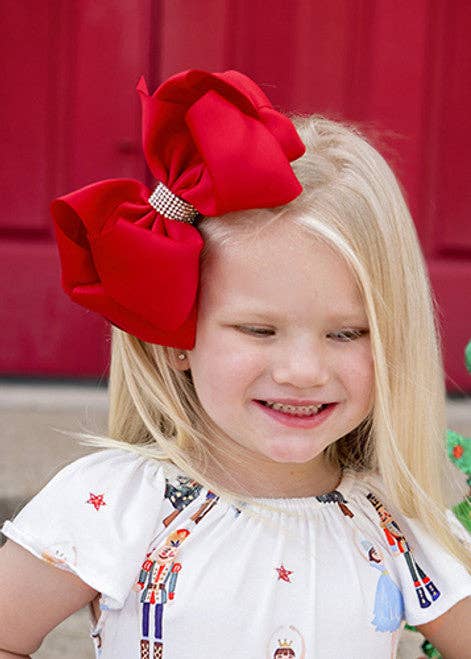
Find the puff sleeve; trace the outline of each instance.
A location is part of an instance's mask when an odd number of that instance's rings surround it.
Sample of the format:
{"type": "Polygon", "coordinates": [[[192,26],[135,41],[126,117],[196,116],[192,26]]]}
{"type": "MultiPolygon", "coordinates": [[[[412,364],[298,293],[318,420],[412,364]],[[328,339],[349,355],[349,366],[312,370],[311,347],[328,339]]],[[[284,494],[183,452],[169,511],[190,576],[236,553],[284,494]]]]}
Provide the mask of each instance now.
{"type": "MultiPolygon", "coordinates": [[[[361,489],[366,496],[363,498],[362,509],[371,522],[376,524],[383,552],[387,557],[387,567],[402,593],[404,610],[404,618],[409,625],[415,626],[427,623],[439,617],[461,600],[471,595],[471,576],[463,564],[450,554],[423,524],[419,520],[407,517],[394,508],[387,499],[381,479],[369,477],[364,482],[361,489]]],[[[471,548],[470,542],[471,538],[451,513],[447,517],[450,529],[463,545],[471,548]]]]}
{"type": "MultiPolygon", "coordinates": [[[[471,576],[462,564],[444,549],[424,527],[421,523],[416,520],[403,516],[400,520],[401,527],[407,540],[410,551],[395,559],[401,582],[405,608],[405,618],[408,624],[416,626],[429,622],[440,616],[461,600],[471,595],[471,576]],[[417,579],[417,586],[413,580],[415,574],[417,579]]],[[[456,528],[454,524],[450,524],[450,528],[456,535],[456,528]]]]}
{"type": "Polygon", "coordinates": [[[161,464],[120,448],[96,452],[79,459],[64,468],[10,521],[6,521],[2,529],[4,535],[22,546],[39,558],[59,568],[72,572],[97,591],[101,593],[110,609],[122,608],[139,568],[143,552],[154,534],[165,491],[165,478],[161,464]]]}

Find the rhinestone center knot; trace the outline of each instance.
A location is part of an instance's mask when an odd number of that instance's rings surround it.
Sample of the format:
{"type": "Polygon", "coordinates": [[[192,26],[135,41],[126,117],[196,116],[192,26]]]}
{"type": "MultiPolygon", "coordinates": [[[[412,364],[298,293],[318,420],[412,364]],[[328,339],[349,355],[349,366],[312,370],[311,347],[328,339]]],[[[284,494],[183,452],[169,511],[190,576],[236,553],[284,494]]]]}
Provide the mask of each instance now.
{"type": "Polygon", "coordinates": [[[149,204],[161,215],[169,219],[193,224],[200,215],[199,211],[191,204],[182,199],[176,195],[165,185],[160,181],[148,200],[149,204]]]}

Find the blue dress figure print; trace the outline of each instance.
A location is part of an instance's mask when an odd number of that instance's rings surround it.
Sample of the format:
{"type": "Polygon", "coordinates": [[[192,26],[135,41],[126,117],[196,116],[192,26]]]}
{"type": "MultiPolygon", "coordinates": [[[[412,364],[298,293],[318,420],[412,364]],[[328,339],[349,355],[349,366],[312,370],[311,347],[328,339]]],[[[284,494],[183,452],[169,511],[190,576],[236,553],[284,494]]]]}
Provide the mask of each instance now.
{"type": "Polygon", "coordinates": [[[391,578],[384,564],[382,555],[380,551],[376,549],[372,543],[366,540],[362,540],[361,543],[366,552],[370,566],[377,570],[381,573],[378,580],[376,589],[374,605],[374,616],[372,623],[375,627],[376,631],[387,632],[393,632],[399,628],[404,617],[404,602],[401,590],[399,588],[391,578]]]}

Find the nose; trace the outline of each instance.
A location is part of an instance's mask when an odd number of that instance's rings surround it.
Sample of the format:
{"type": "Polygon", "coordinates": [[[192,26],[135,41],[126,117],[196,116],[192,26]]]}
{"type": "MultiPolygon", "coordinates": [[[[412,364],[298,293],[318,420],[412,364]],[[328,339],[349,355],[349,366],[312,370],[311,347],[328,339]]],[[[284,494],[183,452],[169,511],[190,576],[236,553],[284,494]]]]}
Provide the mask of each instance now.
{"type": "Polygon", "coordinates": [[[278,384],[289,384],[300,389],[304,389],[322,386],[326,385],[329,380],[330,372],[325,348],[317,341],[310,339],[285,344],[275,359],[272,368],[272,378],[278,384]]]}

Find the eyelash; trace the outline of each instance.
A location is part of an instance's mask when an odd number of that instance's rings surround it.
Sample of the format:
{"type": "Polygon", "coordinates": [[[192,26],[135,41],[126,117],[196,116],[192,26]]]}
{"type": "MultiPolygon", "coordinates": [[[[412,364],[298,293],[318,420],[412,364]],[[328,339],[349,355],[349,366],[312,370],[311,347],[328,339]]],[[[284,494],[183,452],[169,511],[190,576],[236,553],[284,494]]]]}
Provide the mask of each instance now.
{"type": "MultiPolygon", "coordinates": [[[[332,334],[337,334],[338,337],[344,337],[339,339],[342,342],[346,342],[353,341],[366,335],[369,333],[369,330],[363,329],[356,329],[352,330],[344,330],[332,334]]],[[[244,333],[249,334],[260,337],[270,337],[274,335],[275,331],[263,328],[256,328],[248,326],[236,326],[236,328],[244,333]]]]}
{"type": "Polygon", "coordinates": [[[273,336],[275,330],[271,330],[262,328],[256,328],[248,326],[236,326],[236,328],[244,333],[257,335],[258,336],[273,336]]]}
{"type": "Polygon", "coordinates": [[[362,330],[358,329],[358,330],[354,329],[356,330],[347,330],[338,332],[337,335],[339,335],[345,337],[344,339],[340,339],[341,341],[346,342],[355,340],[364,336],[368,334],[368,330],[362,330]]]}

